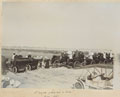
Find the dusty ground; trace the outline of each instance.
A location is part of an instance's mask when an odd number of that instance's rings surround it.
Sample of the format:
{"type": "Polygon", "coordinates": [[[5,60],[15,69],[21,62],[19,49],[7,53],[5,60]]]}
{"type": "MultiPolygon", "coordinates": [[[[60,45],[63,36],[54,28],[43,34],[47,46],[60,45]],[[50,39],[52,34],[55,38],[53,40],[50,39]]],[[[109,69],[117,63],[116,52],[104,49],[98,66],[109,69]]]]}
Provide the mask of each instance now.
{"type": "MultiPolygon", "coordinates": [[[[94,66],[86,66],[88,67],[84,67],[80,69],[81,68],[77,69],[69,69],[65,67],[53,68],[46,69],[42,68],[40,68],[37,70],[35,70],[24,72],[19,73],[15,74],[9,71],[4,73],[3,73],[5,78],[8,77],[11,79],[9,80],[13,79],[18,85],[19,83],[18,88],[69,88],[69,89],[73,87],[73,84],[75,84],[77,78],[78,79],[81,75],[81,77],[85,77],[91,73],[88,72],[92,72],[95,71],[93,67],[94,66]]],[[[2,50],[2,55],[6,57],[4,58],[11,58],[12,53],[15,52],[22,54],[23,56],[27,55],[29,51],[27,51],[21,50],[23,51],[15,50],[17,51],[11,50],[2,50]]],[[[99,68],[97,68],[101,73],[101,71],[107,74],[109,74],[111,71],[111,69],[109,69],[114,67],[111,65],[98,65],[100,66],[95,65],[95,66],[100,67],[104,67],[103,69],[99,68]],[[107,68],[106,70],[104,69],[107,68]]],[[[53,53],[50,53],[46,52],[48,53],[42,52],[34,51],[33,50],[32,55],[44,56],[48,56],[50,58],[52,57],[53,53]]],[[[5,64],[3,62],[2,64],[4,68],[2,69],[6,70],[5,64]]],[[[9,88],[14,86],[7,86],[9,83],[9,81],[6,85],[7,87],[5,88],[9,88]]],[[[4,83],[4,81],[1,82],[4,83]]],[[[98,72],[97,70],[96,72],[98,72]]]]}
{"type": "MultiPolygon", "coordinates": [[[[24,72],[19,73],[15,74],[11,72],[8,72],[6,76],[5,74],[5,77],[10,77],[8,78],[13,79],[19,81],[21,83],[18,88],[64,88],[69,89],[73,87],[73,84],[77,81],[75,80],[79,78],[77,77],[83,76],[81,77],[86,77],[89,73],[90,72],[94,71],[94,69],[93,68],[85,69],[70,69],[63,67],[59,67],[61,68],[53,68],[47,69],[41,68],[37,70],[35,70],[24,72]]],[[[110,73],[111,71],[111,69],[109,69],[108,68],[107,73],[110,73]]],[[[102,73],[103,72],[106,72],[105,69],[102,69],[102,73]]],[[[100,72],[101,69],[97,68],[100,72]]]]}

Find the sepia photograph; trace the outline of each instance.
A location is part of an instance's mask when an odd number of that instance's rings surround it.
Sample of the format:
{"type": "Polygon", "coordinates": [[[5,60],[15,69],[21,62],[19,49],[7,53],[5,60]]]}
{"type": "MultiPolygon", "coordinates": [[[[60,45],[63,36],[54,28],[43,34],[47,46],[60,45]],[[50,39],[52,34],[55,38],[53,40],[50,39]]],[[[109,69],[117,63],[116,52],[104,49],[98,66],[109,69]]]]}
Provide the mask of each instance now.
{"type": "Polygon", "coordinates": [[[1,75],[2,73],[1,82],[1,88],[24,88],[57,89],[81,89],[104,90],[113,90],[114,70],[114,63],[115,55],[113,49],[113,32],[116,32],[118,27],[116,23],[120,16],[119,9],[120,11],[120,4],[112,3],[97,3],[61,2],[58,3],[56,2],[4,2],[2,4],[2,19],[3,29],[2,36],[1,59],[1,75]]]}

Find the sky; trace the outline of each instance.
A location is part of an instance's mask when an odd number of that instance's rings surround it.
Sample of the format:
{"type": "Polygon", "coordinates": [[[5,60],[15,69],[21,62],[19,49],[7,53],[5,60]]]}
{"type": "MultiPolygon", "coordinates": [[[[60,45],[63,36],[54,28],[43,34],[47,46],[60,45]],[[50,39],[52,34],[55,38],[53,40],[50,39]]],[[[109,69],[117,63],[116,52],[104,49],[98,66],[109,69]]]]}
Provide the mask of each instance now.
{"type": "Polygon", "coordinates": [[[114,43],[113,39],[117,38],[119,41],[120,31],[120,3],[67,3],[55,3],[51,2],[47,3],[29,3],[25,2],[23,3],[18,2],[20,3],[3,3],[2,16],[3,31],[2,36],[2,45],[5,46],[23,46],[38,47],[59,48],[75,48],[96,49],[109,49],[113,48],[114,43]]]}

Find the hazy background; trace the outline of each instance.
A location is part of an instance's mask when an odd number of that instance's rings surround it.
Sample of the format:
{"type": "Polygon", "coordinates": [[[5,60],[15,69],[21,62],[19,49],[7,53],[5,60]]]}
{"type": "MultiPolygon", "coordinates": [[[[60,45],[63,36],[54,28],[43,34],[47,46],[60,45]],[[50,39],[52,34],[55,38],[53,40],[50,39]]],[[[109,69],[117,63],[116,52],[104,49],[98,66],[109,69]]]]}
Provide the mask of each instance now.
{"type": "Polygon", "coordinates": [[[112,41],[116,38],[115,37],[119,40],[120,30],[120,2],[119,4],[115,3],[3,3],[3,26],[2,41],[2,45],[5,46],[29,46],[40,47],[61,48],[87,48],[92,49],[109,49],[113,48],[114,42],[112,41]]]}

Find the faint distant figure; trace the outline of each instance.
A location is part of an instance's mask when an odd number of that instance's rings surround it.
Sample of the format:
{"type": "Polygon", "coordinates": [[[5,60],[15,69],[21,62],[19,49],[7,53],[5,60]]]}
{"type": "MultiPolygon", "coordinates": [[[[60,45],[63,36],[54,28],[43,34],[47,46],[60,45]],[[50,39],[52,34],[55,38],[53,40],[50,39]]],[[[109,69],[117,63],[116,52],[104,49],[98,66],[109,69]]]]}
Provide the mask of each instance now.
{"type": "Polygon", "coordinates": [[[14,61],[16,54],[17,53],[13,53],[12,56],[12,61],[14,61]]]}
{"type": "Polygon", "coordinates": [[[89,52],[89,57],[92,61],[93,59],[93,55],[94,53],[93,52],[89,52]]]}
{"type": "Polygon", "coordinates": [[[32,56],[30,52],[28,54],[28,58],[31,58],[32,56]]]}
{"type": "Polygon", "coordinates": [[[69,51],[67,52],[69,59],[73,59],[73,55],[72,51],[69,51]]]}
{"type": "Polygon", "coordinates": [[[113,54],[114,53],[110,52],[110,58],[113,58],[113,54]]]}
{"type": "Polygon", "coordinates": [[[103,53],[103,58],[106,59],[106,52],[103,53]]]}
{"type": "Polygon", "coordinates": [[[75,54],[74,57],[77,58],[79,57],[79,51],[77,49],[74,54],[75,54]]]}
{"type": "Polygon", "coordinates": [[[45,68],[49,68],[50,66],[49,67],[50,63],[49,65],[50,59],[47,57],[46,56],[44,61],[45,65],[45,68]]]}
{"type": "Polygon", "coordinates": [[[23,57],[21,53],[22,52],[19,52],[18,57],[18,58],[22,58],[23,57]]]}
{"type": "Polygon", "coordinates": [[[42,67],[43,63],[43,56],[40,56],[39,65],[39,67],[42,67]]]}
{"type": "Polygon", "coordinates": [[[67,53],[68,59],[67,58],[67,63],[72,62],[73,62],[73,55],[72,51],[68,51],[67,53]]]}
{"type": "Polygon", "coordinates": [[[114,56],[113,52],[110,52],[110,61],[112,65],[113,63],[114,56]]]}
{"type": "Polygon", "coordinates": [[[45,68],[45,63],[43,59],[41,68],[45,68]]]}

